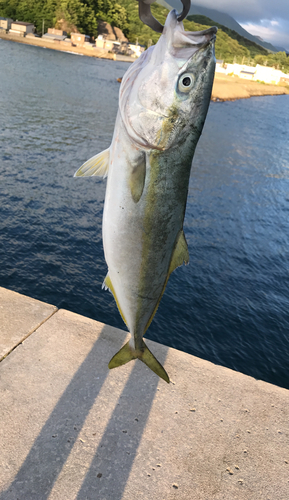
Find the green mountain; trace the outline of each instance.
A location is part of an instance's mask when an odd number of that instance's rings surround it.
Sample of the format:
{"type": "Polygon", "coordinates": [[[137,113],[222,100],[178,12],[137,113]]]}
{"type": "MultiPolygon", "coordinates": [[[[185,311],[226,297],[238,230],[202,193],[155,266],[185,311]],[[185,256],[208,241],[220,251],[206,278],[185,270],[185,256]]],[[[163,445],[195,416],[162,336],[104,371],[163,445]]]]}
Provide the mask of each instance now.
{"type": "MultiPolygon", "coordinates": [[[[189,16],[184,22],[185,29],[189,31],[197,31],[206,29],[210,26],[217,25],[219,29],[217,36],[216,47],[216,55],[217,59],[221,59],[227,62],[232,62],[247,63],[257,55],[264,55],[268,54],[267,50],[253,42],[247,40],[231,30],[203,16],[189,16]]],[[[138,3],[134,0],[118,0],[125,8],[128,14],[128,27],[125,34],[134,43],[137,39],[140,44],[147,46],[157,41],[160,35],[154,32],[149,28],[140,22],[138,15],[138,3]]],[[[151,5],[152,14],[164,25],[168,9],[156,3],[151,5]]]]}
{"type": "Polygon", "coordinates": [[[268,55],[268,50],[254,42],[246,38],[235,31],[205,16],[201,15],[190,15],[186,18],[189,20],[199,24],[218,27],[218,29],[227,34],[231,39],[235,40],[242,46],[246,48],[249,52],[252,59],[257,55],[268,55]]]}
{"type": "MultiPolygon", "coordinates": [[[[271,44],[262,40],[246,31],[234,18],[227,14],[218,10],[213,9],[204,7],[191,3],[191,7],[189,13],[191,15],[201,15],[214,20],[214,23],[218,23],[238,33],[238,34],[270,51],[275,52],[279,50],[271,44]]],[[[181,4],[179,0],[157,0],[159,4],[164,6],[170,10],[174,7],[178,12],[181,4]]]]}

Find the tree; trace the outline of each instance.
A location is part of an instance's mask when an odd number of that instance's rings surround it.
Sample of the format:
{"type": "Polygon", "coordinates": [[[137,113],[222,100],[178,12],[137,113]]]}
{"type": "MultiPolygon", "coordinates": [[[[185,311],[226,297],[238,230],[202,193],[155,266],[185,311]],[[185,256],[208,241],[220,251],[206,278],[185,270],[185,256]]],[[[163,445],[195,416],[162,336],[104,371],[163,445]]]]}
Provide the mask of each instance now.
{"type": "Polygon", "coordinates": [[[80,32],[94,37],[97,33],[97,23],[95,18],[95,14],[93,10],[90,6],[85,4],[79,0],[59,0],[57,5],[56,16],[55,18],[57,23],[63,22],[65,20],[68,27],[68,32],[70,27],[76,26],[80,32]]]}

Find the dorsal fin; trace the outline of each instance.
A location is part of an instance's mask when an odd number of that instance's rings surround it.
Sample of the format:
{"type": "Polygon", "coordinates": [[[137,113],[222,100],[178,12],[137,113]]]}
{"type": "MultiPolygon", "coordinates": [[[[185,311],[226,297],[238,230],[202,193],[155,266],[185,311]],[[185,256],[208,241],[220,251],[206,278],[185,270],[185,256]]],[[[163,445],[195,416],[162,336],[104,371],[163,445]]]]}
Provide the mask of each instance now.
{"type": "Polygon", "coordinates": [[[78,169],[74,175],[74,177],[83,176],[89,177],[90,176],[100,176],[104,178],[108,175],[109,164],[110,154],[110,148],[109,148],[99,153],[87,161],[78,169]]]}

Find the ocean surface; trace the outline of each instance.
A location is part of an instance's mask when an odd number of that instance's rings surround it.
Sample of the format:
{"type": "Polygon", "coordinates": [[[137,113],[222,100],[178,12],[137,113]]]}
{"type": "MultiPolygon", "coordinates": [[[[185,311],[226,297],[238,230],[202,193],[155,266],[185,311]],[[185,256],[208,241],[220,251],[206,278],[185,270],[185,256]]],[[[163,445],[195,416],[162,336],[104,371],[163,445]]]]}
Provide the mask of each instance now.
{"type": "MultiPolygon", "coordinates": [[[[147,333],[148,338],[289,389],[289,96],[255,98],[224,103],[211,103],[206,123],[193,160],[184,229],[190,251],[190,264],[176,270],[171,277],[157,313],[147,333]]],[[[100,289],[107,270],[103,254],[101,233],[102,215],[106,183],[96,178],[73,178],[74,172],[84,161],[110,145],[117,110],[119,85],[116,80],[128,69],[128,63],[100,60],[0,40],[0,264],[0,286],[13,290],[120,328],[125,328],[111,294],[100,289]]]]}

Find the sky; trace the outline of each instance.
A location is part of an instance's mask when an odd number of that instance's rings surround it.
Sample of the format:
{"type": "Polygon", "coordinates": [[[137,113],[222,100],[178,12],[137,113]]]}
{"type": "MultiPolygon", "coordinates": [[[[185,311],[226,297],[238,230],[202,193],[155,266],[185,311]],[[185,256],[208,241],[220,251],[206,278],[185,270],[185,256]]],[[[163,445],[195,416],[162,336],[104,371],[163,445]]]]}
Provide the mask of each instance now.
{"type": "Polygon", "coordinates": [[[242,27],[255,36],[259,36],[264,40],[278,46],[284,47],[289,53],[289,0],[191,0],[194,4],[224,12],[232,16],[242,27]]]}

